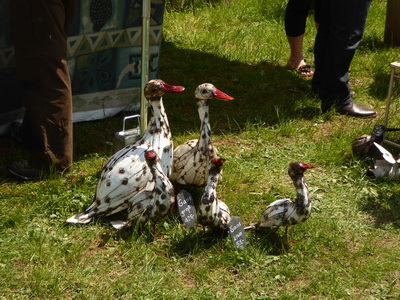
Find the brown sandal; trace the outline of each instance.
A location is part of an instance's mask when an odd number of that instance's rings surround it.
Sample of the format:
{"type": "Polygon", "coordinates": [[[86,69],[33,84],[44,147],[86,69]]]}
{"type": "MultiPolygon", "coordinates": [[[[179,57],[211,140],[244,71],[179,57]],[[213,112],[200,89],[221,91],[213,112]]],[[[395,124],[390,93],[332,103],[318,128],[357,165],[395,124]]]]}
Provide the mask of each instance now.
{"type": "Polygon", "coordinates": [[[299,74],[305,76],[313,76],[314,74],[313,70],[312,69],[311,65],[306,64],[306,65],[299,66],[295,71],[299,74]]]}

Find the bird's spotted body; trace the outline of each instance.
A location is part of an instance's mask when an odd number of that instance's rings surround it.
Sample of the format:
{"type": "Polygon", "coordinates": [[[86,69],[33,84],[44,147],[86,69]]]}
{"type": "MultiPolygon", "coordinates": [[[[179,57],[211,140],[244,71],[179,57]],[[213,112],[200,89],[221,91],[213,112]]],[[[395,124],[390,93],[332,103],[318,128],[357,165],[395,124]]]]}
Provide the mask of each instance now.
{"type": "Polygon", "coordinates": [[[120,229],[126,227],[130,227],[134,221],[138,221],[142,223],[145,223],[150,220],[154,220],[156,222],[160,217],[164,216],[168,213],[175,202],[175,193],[172,185],[168,178],[163,171],[158,156],[154,150],[147,150],[145,153],[145,157],[146,163],[149,169],[150,177],[144,189],[129,203],[127,220],[123,221],[115,221],[111,223],[115,228],[120,229]]]}
{"type": "Polygon", "coordinates": [[[201,225],[206,226],[210,226],[220,228],[226,230],[231,219],[231,215],[228,206],[222,201],[217,197],[216,191],[217,185],[220,180],[222,166],[226,159],[219,158],[215,158],[211,160],[211,165],[206,185],[202,196],[200,202],[197,215],[198,216],[197,220],[201,225]]]}
{"type": "Polygon", "coordinates": [[[287,231],[288,226],[301,223],[307,220],[311,214],[312,205],[307,185],[304,178],[304,172],[308,169],[313,168],[316,166],[314,165],[296,162],[289,165],[288,173],[292,180],[296,189],[296,198],[294,202],[288,199],[281,199],[273,202],[264,210],[258,223],[246,228],[247,229],[261,227],[285,226],[287,231]]]}
{"type": "Polygon", "coordinates": [[[173,171],[172,169],[171,180],[180,184],[185,185],[204,186],[206,185],[211,158],[212,159],[217,157],[217,151],[212,142],[211,133],[211,129],[209,119],[209,106],[208,101],[214,98],[226,101],[234,100],[233,98],[215,88],[215,86],[209,83],[205,83],[198,86],[195,92],[195,96],[198,107],[198,112],[201,122],[199,139],[191,140],[177,147],[174,152],[173,171]]]}
{"type": "Polygon", "coordinates": [[[154,149],[161,162],[160,162],[163,173],[167,176],[169,176],[171,169],[173,150],[173,143],[167,117],[163,106],[162,97],[164,93],[182,92],[184,87],[168,85],[160,79],[156,79],[148,82],[144,90],[144,95],[149,102],[153,110],[153,115],[149,121],[148,126],[141,139],[134,143],[126,146],[115,153],[108,161],[103,169],[96,188],[95,200],[85,211],[68,219],[67,222],[72,223],[85,223],[90,222],[93,217],[101,215],[110,215],[126,209],[136,196],[141,193],[146,189],[152,176],[144,154],[150,149],[154,149]]]}

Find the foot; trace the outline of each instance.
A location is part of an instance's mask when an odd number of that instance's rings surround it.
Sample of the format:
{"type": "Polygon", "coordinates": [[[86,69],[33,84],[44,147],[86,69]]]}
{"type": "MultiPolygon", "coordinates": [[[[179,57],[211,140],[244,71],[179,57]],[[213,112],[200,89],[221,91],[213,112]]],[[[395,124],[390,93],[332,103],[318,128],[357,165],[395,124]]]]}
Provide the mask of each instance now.
{"type": "Polygon", "coordinates": [[[371,109],[368,109],[360,105],[353,101],[352,102],[345,106],[337,109],[337,112],[340,114],[348,115],[350,116],[364,118],[373,118],[377,116],[378,115],[376,111],[371,109]]]}
{"type": "Polygon", "coordinates": [[[14,176],[19,179],[26,180],[33,180],[31,181],[39,180],[40,176],[40,172],[38,169],[34,168],[25,160],[26,161],[17,162],[10,164],[8,167],[9,172],[14,176]]]}
{"type": "Polygon", "coordinates": [[[292,70],[303,76],[313,76],[314,74],[311,65],[307,64],[304,59],[302,59],[299,61],[294,61],[293,59],[289,59],[288,64],[287,62],[287,67],[292,70]]]}

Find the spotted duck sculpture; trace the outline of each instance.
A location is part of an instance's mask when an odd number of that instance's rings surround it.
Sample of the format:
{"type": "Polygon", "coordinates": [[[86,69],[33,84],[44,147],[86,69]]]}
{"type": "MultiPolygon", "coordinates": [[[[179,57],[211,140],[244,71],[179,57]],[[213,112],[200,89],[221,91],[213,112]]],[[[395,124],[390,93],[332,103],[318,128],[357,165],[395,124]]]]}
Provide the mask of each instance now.
{"type": "Polygon", "coordinates": [[[185,91],[183,86],[175,86],[167,84],[161,79],[155,79],[148,82],[144,89],[144,95],[150,104],[153,112],[152,116],[144,133],[141,139],[134,143],[128,145],[116,152],[108,161],[104,167],[97,185],[93,203],[81,213],[71,217],[66,221],[69,223],[87,223],[91,221],[93,217],[104,215],[110,215],[121,211],[127,209],[129,204],[135,196],[144,190],[152,176],[147,162],[145,156],[146,151],[153,149],[160,160],[162,170],[166,176],[170,176],[173,152],[173,143],[168,121],[163,104],[162,97],[165,93],[173,93],[185,91]]]}
{"type": "Polygon", "coordinates": [[[174,151],[174,157],[172,173],[170,179],[172,181],[182,185],[190,185],[200,187],[205,186],[207,182],[208,174],[210,167],[210,163],[213,158],[217,158],[217,151],[212,142],[210,125],[209,120],[209,101],[212,99],[217,99],[225,101],[229,101],[235,99],[219,90],[213,85],[209,83],[203,83],[196,88],[195,95],[198,107],[198,112],[201,122],[199,139],[191,140],[178,146],[174,151]]]}

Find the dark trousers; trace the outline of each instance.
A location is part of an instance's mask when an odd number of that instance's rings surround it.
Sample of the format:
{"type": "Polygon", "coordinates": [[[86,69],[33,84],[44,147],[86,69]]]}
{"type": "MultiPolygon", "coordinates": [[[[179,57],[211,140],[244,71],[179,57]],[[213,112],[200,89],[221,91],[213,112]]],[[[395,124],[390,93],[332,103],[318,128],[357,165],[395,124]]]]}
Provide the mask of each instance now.
{"type": "Polygon", "coordinates": [[[314,50],[315,60],[315,73],[312,81],[313,89],[318,92],[321,100],[321,107],[324,112],[328,110],[333,106],[339,108],[345,106],[351,102],[348,72],[356,50],[362,38],[364,31],[371,0],[322,0],[321,11],[321,22],[316,37],[314,50]]]}
{"type": "Polygon", "coordinates": [[[32,166],[40,169],[54,167],[58,170],[67,170],[71,168],[73,153],[72,96],[71,84],[66,59],[67,26],[70,22],[73,12],[72,1],[52,0],[10,0],[10,6],[12,33],[15,48],[17,71],[18,76],[24,88],[24,101],[25,113],[21,130],[21,134],[24,141],[33,151],[32,155],[28,160],[32,166]]]}
{"type": "Polygon", "coordinates": [[[296,37],[301,35],[305,33],[306,23],[307,18],[310,10],[313,9],[314,11],[314,19],[316,23],[320,23],[319,11],[319,7],[322,0],[289,0],[285,12],[285,29],[286,35],[292,37],[296,37]]]}

